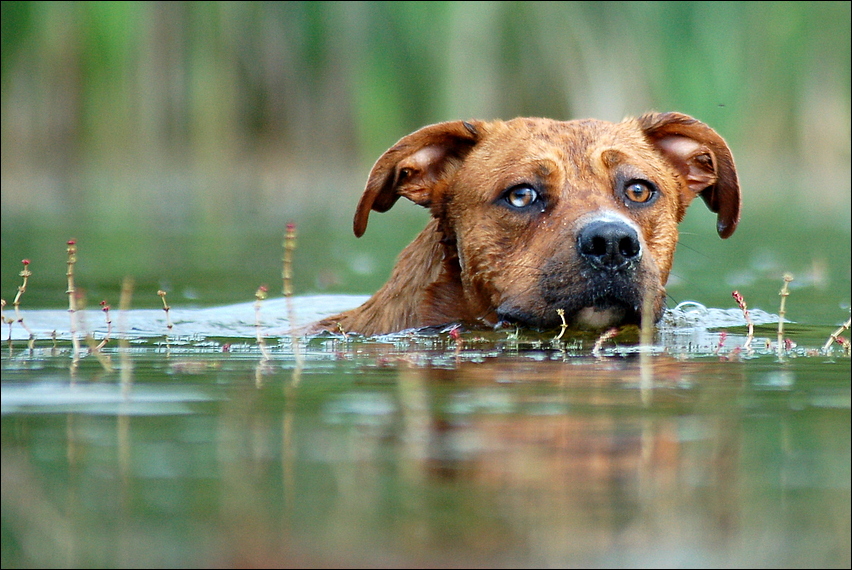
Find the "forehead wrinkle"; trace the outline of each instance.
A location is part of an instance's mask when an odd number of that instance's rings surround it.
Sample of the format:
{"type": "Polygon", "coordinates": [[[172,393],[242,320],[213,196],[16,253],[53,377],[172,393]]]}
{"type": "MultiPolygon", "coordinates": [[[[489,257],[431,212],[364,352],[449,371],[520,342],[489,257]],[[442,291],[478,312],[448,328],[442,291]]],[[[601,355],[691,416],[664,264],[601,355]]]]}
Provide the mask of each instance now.
{"type": "Polygon", "coordinates": [[[595,158],[599,156],[598,149],[615,143],[611,130],[612,125],[594,120],[583,121],[568,123],[569,129],[560,129],[559,134],[559,141],[553,141],[563,152],[565,157],[564,162],[566,170],[566,175],[570,178],[578,180],[588,180],[601,174],[598,170],[595,158]]]}
{"type": "Polygon", "coordinates": [[[550,176],[561,170],[565,179],[579,185],[584,185],[602,178],[609,178],[609,169],[604,163],[600,155],[608,149],[621,154],[621,163],[630,162],[631,149],[635,149],[641,157],[647,149],[647,141],[630,126],[623,123],[612,123],[593,119],[565,121],[543,121],[524,118],[512,120],[502,124],[502,128],[491,133],[495,135],[490,141],[489,148],[505,150],[497,170],[508,173],[522,165],[528,174],[533,169],[543,174],[540,164],[552,161],[550,176]],[[522,126],[520,133],[513,127],[522,126]]]}
{"type": "Polygon", "coordinates": [[[537,136],[537,132],[528,137],[514,137],[507,140],[494,140],[484,149],[488,158],[497,159],[495,166],[498,171],[510,171],[514,169],[525,168],[539,171],[541,165],[546,163],[551,171],[556,164],[562,163],[561,150],[550,139],[537,136]]]}

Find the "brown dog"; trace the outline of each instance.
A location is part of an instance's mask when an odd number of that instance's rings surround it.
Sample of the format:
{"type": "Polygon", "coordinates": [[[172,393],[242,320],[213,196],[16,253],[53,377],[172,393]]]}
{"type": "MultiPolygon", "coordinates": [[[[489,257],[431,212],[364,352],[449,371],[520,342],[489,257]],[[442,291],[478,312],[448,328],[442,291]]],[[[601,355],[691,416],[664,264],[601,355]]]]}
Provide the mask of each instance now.
{"type": "Polygon", "coordinates": [[[717,216],[717,231],[722,238],[730,237],[739,222],[740,192],[732,155],[724,140],[706,124],[679,113],[651,113],[615,124],[596,120],[557,121],[538,118],[519,118],[505,122],[457,121],[427,126],[403,138],[376,161],[354,217],[354,232],[359,238],[366,229],[370,209],[384,213],[402,196],[431,210],[433,220],[401,254],[388,282],[362,306],[316,323],[314,330],[342,330],[372,335],[458,322],[481,327],[506,322],[537,328],[554,328],[562,322],[557,310],[562,309],[568,323],[575,328],[601,328],[639,322],[644,301],[651,302],[656,320],[663,313],[665,288],[678,238],[678,225],[691,201],[699,194],[717,216]]]}

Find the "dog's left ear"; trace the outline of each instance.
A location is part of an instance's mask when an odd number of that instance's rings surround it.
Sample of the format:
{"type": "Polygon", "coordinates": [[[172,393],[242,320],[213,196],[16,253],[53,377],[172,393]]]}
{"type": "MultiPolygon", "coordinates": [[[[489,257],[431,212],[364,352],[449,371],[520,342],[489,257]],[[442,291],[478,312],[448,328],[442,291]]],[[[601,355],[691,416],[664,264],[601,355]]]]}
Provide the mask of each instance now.
{"type": "Polygon", "coordinates": [[[372,168],[365,190],[358,205],[354,220],[354,232],[357,237],[362,236],[366,228],[370,211],[384,212],[390,209],[401,195],[424,207],[431,206],[440,183],[448,178],[462,162],[481,136],[480,123],[476,121],[452,121],[426,126],[406,136],[382,155],[372,168]]]}
{"type": "Polygon", "coordinates": [[[707,125],[687,115],[676,113],[648,113],[638,119],[640,126],[648,138],[685,178],[690,192],[682,197],[684,211],[694,196],[700,194],[711,211],[717,213],[717,231],[721,238],[728,238],[736,229],[740,216],[741,199],[736,170],[731,152],[723,138],[707,125]]]}

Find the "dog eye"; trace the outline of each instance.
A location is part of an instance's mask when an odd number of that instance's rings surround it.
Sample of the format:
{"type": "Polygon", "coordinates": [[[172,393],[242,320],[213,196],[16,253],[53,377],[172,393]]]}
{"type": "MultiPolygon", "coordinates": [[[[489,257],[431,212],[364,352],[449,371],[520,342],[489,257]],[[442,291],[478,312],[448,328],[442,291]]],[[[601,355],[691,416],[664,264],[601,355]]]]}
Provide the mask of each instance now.
{"type": "Polygon", "coordinates": [[[516,209],[523,209],[529,207],[539,199],[539,193],[534,189],[526,185],[522,186],[518,186],[511,189],[505,194],[504,198],[506,202],[516,209]]]}
{"type": "Polygon", "coordinates": [[[628,201],[642,204],[650,202],[655,197],[657,193],[656,187],[652,183],[644,181],[634,180],[625,185],[624,194],[628,201]]]}

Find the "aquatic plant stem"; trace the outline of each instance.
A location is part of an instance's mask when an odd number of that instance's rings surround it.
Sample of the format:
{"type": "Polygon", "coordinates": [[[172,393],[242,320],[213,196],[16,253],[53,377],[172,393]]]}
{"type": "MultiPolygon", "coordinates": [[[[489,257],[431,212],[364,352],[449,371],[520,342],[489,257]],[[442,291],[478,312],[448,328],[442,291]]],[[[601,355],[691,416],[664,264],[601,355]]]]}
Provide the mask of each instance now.
{"type": "Polygon", "coordinates": [[[654,299],[650,295],[645,297],[642,306],[640,329],[640,346],[650,351],[654,338],[654,299]]]}
{"type": "Polygon", "coordinates": [[[119,338],[118,342],[119,346],[119,359],[122,394],[126,397],[129,393],[132,380],[132,361],[130,358],[130,349],[127,330],[127,317],[130,309],[134,283],[133,278],[125,277],[122,283],[119,305],[119,317],[118,322],[119,338]]]}
{"type": "Polygon", "coordinates": [[[783,329],[786,312],[786,299],[789,295],[788,284],[794,279],[792,275],[786,272],[783,277],[783,286],[779,293],[781,297],[779,312],[779,316],[777,338],[777,345],[776,349],[778,358],[782,360],[785,350],[783,334],[783,329]]]}
{"type": "Polygon", "coordinates": [[[15,314],[15,320],[28,332],[28,347],[31,352],[34,347],[34,335],[33,333],[26,324],[23,317],[20,313],[20,300],[27,287],[28,279],[32,274],[28,267],[31,262],[27,259],[22,259],[23,269],[19,274],[23,279],[22,285],[18,287],[18,290],[13,303],[15,314]]]}
{"type": "Polygon", "coordinates": [[[20,312],[20,300],[27,287],[28,279],[32,274],[28,268],[30,261],[27,259],[22,260],[23,265],[23,269],[19,274],[23,279],[22,285],[18,287],[13,303],[15,314],[15,318],[9,318],[2,314],[2,310],[6,307],[6,301],[0,298],[0,321],[9,325],[9,334],[8,339],[10,355],[13,347],[12,338],[12,332],[13,324],[18,321],[28,334],[28,347],[31,353],[34,347],[34,335],[24,321],[23,317],[20,312]]]}
{"type": "Polygon", "coordinates": [[[261,285],[257,290],[255,294],[256,299],[254,304],[255,314],[255,326],[257,343],[263,356],[263,361],[269,360],[271,357],[268,351],[263,337],[261,333],[261,328],[260,311],[262,302],[267,296],[267,286],[261,285]]]}
{"type": "Polygon", "coordinates": [[[560,340],[563,336],[568,327],[564,315],[564,309],[558,309],[556,311],[562,322],[560,326],[560,332],[554,340],[560,340]]]}
{"type": "Polygon", "coordinates": [[[66,273],[67,283],[67,290],[69,305],[70,330],[72,342],[72,363],[71,368],[72,374],[75,372],[80,360],[80,342],[78,337],[77,293],[74,278],[74,267],[77,261],[77,248],[75,239],[72,239],[67,242],[67,269],[66,273]]]}
{"type": "Polygon", "coordinates": [[[166,298],[167,292],[163,290],[158,290],[157,293],[161,298],[163,303],[163,309],[166,315],[166,319],[167,333],[165,337],[167,354],[170,352],[169,337],[172,331],[173,327],[170,317],[170,307],[167,303],[166,298]]]}
{"type": "Polygon", "coordinates": [[[284,251],[282,260],[283,262],[282,274],[283,284],[283,293],[286,299],[287,310],[287,314],[291,335],[291,345],[293,352],[295,361],[295,365],[293,373],[293,384],[297,385],[300,379],[303,366],[303,358],[301,352],[297,330],[296,315],[292,299],[293,291],[292,278],[293,274],[292,265],[294,252],[296,248],[296,239],[297,235],[295,222],[287,223],[283,245],[284,251]]]}
{"type": "Polygon", "coordinates": [[[843,324],[835,331],[831,334],[829,338],[823,347],[823,352],[827,352],[831,345],[835,342],[841,343],[846,349],[849,345],[849,341],[843,342],[842,337],[839,336],[843,331],[849,329],[852,323],[852,319],[847,319],[847,321],[843,324]]]}
{"type": "Polygon", "coordinates": [[[748,326],[748,332],[745,344],[743,345],[743,349],[751,352],[751,345],[754,334],[754,325],[748,310],[744,297],[737,291],[733,291],[732,296],[736,301],[742,312],[748,326]]]}
{"type": "Polygon", "coordinates": [[[620,329],[616,328],[610,328],[602,334],[596,341],[592,349],[592,353],[596,358],[600,357],[600,352],[602,348],[603,343],[613,338],[619,333],[620,329]]]}
{"type": "Polygon", "coordinates": [[[107,331],[106,335],[98,345],[97,344],[96,350],[100,351],[111,339],[112,327],[112,321],[110,315],[110,307],[105,300],[99,302],[104,313],[107,326],[107,331]]]}

